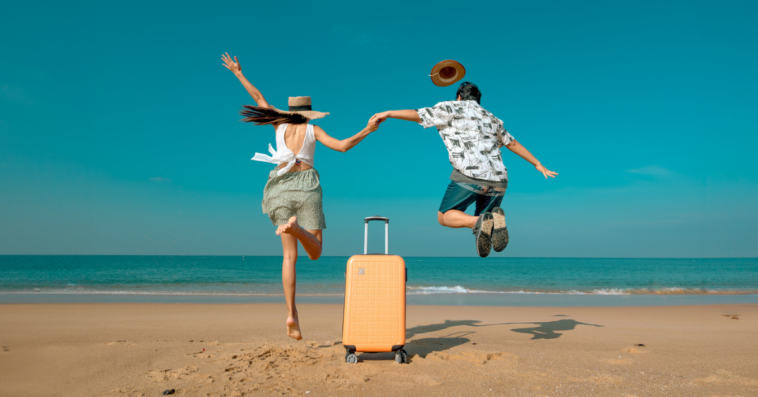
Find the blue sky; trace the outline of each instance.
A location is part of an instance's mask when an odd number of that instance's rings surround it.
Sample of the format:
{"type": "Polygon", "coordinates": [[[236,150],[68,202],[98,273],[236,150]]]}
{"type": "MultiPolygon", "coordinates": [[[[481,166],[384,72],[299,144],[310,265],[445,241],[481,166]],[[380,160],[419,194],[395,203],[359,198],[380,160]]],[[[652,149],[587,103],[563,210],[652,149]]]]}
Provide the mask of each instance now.
{"type": "MultiPolygon", "coordinates": [[[[526,162],[506,150],[504,157],[511,181],[503,203],[512,241],[499,256],[675,257],[758,256],[758,162],[755,155],[758,100],[758,3],[746,1],[530,2],[187,2],[84,2],[16,2],[4,6],[0,19],[0,214],[0,254],[118,254],[281,255],[280,241],[259,205],[270,165],[249,160],[274,140],[273,129],[239,123],[238,109],[253,102],[233,75],[221,65],[220,55],[226,51],[240,59],[244,72],[274,106],[285,107],[287,96],[312,95],[315,109],[332,113],[316,123],[337,138],[357,133],[373,113],[390,109],[419,108],[454,98],[456,87],[433,87],[427,74],[442,59],[458,59],[483,92],[482,105],[502,119],[510,132],[560,177],[547,181],[526,162]]],[[[468,232],[439,227],[435,215],[452,169],[437,131],[392,119],[353,150],[344,154],[318,146],[315,165],[322,177],[326,217],[324,255],[351,255],[362,250],[362,217],[377,214],[391,217],[391,252],[409,256],[474,256],[474,239],[468,232]]],[[[381,248],[380,225],[374,226],[372,247],[381,248]]]]}

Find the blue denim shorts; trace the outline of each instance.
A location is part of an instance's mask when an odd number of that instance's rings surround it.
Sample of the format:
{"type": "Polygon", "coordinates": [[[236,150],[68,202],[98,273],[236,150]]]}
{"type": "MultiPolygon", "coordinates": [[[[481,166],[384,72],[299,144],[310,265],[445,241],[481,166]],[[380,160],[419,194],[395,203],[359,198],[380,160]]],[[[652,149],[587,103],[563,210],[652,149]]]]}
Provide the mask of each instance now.
{"type": "Polygon", "coordinates": [[[505,188],[497,188],[490,186],[482,186],[473,184],[451,181],[442,200],[439,210],[439,212],[444,213],[453,209],[465,212],[470,205],[475,203],[475,217],[485,212],[491,212],[493,208],[500,206],[505,192],[505,188]]]}

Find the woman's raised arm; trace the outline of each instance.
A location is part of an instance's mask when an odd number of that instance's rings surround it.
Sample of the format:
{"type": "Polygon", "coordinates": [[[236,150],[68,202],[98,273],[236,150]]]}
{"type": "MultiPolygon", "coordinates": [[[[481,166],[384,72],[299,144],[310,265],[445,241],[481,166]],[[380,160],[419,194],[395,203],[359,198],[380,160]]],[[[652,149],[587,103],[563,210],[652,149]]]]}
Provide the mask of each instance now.
{"type": "Polygon", "coordinates": [[[327,147],[335,151],[346,152],[355,146],[371,133],[378,129],[378,124],[373,116],[369,121],[366,127],[357,134],[349,138],[342,140],[336,139],[330,136],[321,128],[317,126],[314,126],[314,133],[316,139],[327,147]]]}
{"type": "Polygon", "coordinates": [[[266,108],[271,107],[265,99],[262,94],[253,84],[249,82],[243,74],[241,69],[241,65],[235,56],[233,60],[228,53],[222,54],[222,60],[225,62],[222,65],[234,73],[246,89],[258,106],[266,108]]]}

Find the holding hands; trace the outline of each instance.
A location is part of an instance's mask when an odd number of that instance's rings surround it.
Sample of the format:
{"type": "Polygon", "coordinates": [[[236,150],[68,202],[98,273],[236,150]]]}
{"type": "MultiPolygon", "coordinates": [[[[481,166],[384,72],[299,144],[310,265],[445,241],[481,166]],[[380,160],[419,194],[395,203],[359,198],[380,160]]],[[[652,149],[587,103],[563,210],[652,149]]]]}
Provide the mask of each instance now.
{"type": "Polygon", "coordinates": [[[377,125],[385,121],[389,116],[389,111],[384,111],[386,112],[376,113],[373,117],[372,115],[372,120],[376,120],[374,121],[378,124],[377,125]]]}
{"type": "Polygon", "coordinates": [[[381,121],[378,120],[377,115],[373,115],[369,120],[367,124],[366,129],[369,133],[373,132],[377,130],[381,121]]]}

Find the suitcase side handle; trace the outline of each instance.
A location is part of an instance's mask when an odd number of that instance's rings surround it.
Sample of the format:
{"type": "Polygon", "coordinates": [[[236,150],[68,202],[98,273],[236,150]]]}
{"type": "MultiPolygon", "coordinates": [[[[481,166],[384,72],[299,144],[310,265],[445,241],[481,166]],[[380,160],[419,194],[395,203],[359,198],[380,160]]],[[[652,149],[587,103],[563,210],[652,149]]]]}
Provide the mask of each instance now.
{"type": "Polygon", "coordinates": [[[385,254],[388,254],[388,230],[389,218],[378,216],[371,216],[364,219],[365,223],[364,246],[364,255],[369,253],[367,252],[368,238],[368,222],[377,220],[385,222],[385,254]]]}

